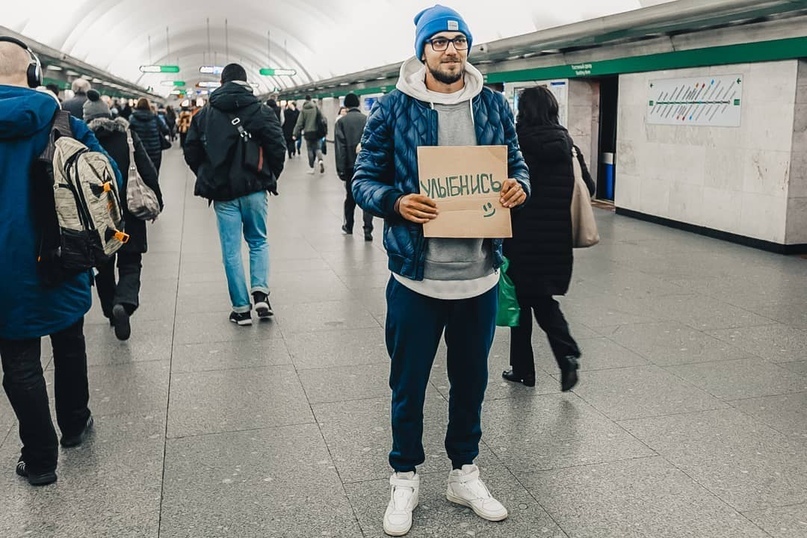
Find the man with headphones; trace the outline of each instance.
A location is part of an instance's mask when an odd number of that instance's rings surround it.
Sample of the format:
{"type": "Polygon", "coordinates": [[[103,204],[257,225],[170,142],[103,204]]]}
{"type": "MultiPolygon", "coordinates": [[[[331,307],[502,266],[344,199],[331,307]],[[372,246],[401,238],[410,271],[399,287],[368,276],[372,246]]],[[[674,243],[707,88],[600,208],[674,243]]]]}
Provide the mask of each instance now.
{"type": "MultiPolygon", "coordinates": [[[[13,37],[0,36],[0,216],[0,355],[3,373],[3,387],[19,422],[22,450],[15,472],[33,485],[46,485],[55,482],[59,442],[51,418],[45,381],[40,361],[41,337],[50,336],[53,348],[54,368],[55,407],[63,448],[77,446],[85,441],[93,426],[93,420],[88,405],[89,396],[83,320],[92,303],[91,291],[92,277],[90,272],[79,274],[53,287],[43,286],[37,274],[37,231],[32,209],[31,166],[47,145],[54,117],[59,109],[58,101],[48,92],[35,91],[42,83],[42,69],[38,58],[26,44],[13,37]]],[[[72,136],[93,151],[104,151],[84,122],[70,117],[72,136]]],[[[120,183],[120,172],[114,168],[120,183]]]]}

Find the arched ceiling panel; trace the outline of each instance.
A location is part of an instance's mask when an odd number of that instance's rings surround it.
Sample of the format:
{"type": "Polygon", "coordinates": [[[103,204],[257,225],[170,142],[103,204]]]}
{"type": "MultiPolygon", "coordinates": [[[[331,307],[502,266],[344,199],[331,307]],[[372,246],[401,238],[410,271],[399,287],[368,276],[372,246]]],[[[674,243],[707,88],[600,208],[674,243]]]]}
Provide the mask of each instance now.
{"type": "MultiPolygon", "coordinates": [[[[199,0],[189,5],[173,4],[160,0],[31,0],[16,2],[3,6],[2,25],[122,78],[153,86],[157,93],[168,94],[172,88],[159,86],[159,79],[153,75],[141,76],[139,65],[162,62],[181,65],[180,79],[189,82],[204,79],[197,71],[202,63],[227,63],[227,47],[230,61],[243,60],[250,76],[265,88],[304,84],[403,60],[413,54],[414,16],[420,9],[433,5],[435,1],[411,0],[199,0]],[[261,67],[285,67],[297,69],[298,75],[292,79],[260,77],[256,71],[261,67]],[[267,31],[271,39],[271,57],[267,58],[267,31]],[[210,56],[208,52],[207,19],[210,23],[210,56]],[[225,18],[228,38],[225,42],[225,18]]],[[[567,0],[563,2],[536,2],[529,0],[497,0],[496,4],[454,0],[443,0],[443,4],[457,9],[465,17],[477,44],[638,8],[645,4],[656,4],[669,0],[567,0]]]]}

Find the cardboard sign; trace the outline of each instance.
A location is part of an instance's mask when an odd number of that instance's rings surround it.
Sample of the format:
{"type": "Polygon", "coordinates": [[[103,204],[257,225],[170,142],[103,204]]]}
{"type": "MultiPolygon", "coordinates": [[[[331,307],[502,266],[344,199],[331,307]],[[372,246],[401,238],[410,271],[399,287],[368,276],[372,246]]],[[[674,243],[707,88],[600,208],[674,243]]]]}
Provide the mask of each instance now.
{"type": "Polygon", "coordinates": [[[424,237],[447,238],[512,238],[510,211],[499,202],[502,185],[507,178],[507,146],[423,146],[417,148],[420,193],[429,197],[437,203],[439,216],[423,225],[424,237]]]}

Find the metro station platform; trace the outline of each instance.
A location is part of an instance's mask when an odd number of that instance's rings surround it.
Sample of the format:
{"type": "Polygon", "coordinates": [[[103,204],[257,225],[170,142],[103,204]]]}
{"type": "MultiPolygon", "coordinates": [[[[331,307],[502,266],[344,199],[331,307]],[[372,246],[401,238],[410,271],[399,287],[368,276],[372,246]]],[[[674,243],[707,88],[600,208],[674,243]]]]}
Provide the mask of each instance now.
{"type": "MultiPolygon", "coordinates": [[[[95,434],[82,448],[61,451],[58,484],[35,490],[13,473],[19,447],[14,416],[5,398],[0,398],[0,536],[5,538],[380,537],[388,492],[389,409],[388,360],[384,344],[386,264],[379,220],[374,243],[340,233],[343,186],[334,173],[330,154],[326,174],[307,175],[304,157],[290,160],[280,182],[280,196],[270,201],[272,321],[239,328],[227,320],[229,305],[213,210],[192,195],[193,179],[176,147],[166,153],[161,174],[167,212],[149,230],[150,251],[144,258],[142,306],[132,320],[132,339],[119,343],[95,304],[86,325],[95,434]]],[[[448,390],[443,353],[435,363],[425,411],[426,464],[420,467],[423,483],[410,537],[508,537],[791,538],[807,536],[807,261],[746,248],[596,210],[603,240],[596,248],[577,252],[571,293],[560,302],[583,351],[581,381],[572,393],[560,393],[557,370],[541,330],[534,331],[539,376],[535,389],[504,382],[499,375],[508,365],[508,331],[499,329],[490,359],[490,380],[483,415],[483,442],[478,460],[484,481],[511,512],[506,522],[489,523],[444,498],[449,463],[443,449],[448,390]]],[[[43,361],[50,364],[49,344],[44,344],[43,361]]]]}

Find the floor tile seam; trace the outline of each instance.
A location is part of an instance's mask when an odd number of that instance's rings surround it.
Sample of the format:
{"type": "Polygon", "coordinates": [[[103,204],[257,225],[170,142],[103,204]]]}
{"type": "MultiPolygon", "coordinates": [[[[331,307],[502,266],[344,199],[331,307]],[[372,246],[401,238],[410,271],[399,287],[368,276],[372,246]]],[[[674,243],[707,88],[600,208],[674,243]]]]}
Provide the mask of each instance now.
{"type": "MultiPolygon", "coordinates": [[[[682,416],[698,413],[723,410],[732,409],[730,405],[723,401],[703,391],[707,395],[717,400],[719,407],[711,407],[689,411],[655,414],[643,416],[636,416],[615,418],[605,415],[609,420],[615,423],[633,421],[682,416]]],[[[586,401],[587,405],[593,405],[586,401]]],[[[598,409],[597,409],[600,413],[604,413],[598,409]]]]}
{"type": "Polygon", "coordinates": [[[286,363],[280,363],[261,366],[238,366],[219,368],[209,368],[194,370],[178,370],[174,373],[183,375],[190,374],[200,374],[212,372],[237,371],[244,370],[269,369],[274,367],[291,366],[291,361],[286,363]]]}
{"type": "MultiPolygon", "coordinates": [[[[313,404],[309,396],[300,374],[300,370],[294,362],[289,343],[286,338],[286,334],[282,329],[282,323],[280,329],[280,335],[283,340],[290,357],[299,384],[306,398],[312,418],[328,455],[337,477],[340,482],[343,494],[349,505],[353,514],[354,522],[364,537],[366,534],[359,517],[356,509],[348,496],[344,480],[339,469],[335,461],[334,456],[322,430],[322,427],[314,410],[313,404]]],[[[308,245],[319,254],[319,251],[304,237],[303,237],[308,245]]],[[[332,270],[333,269],[328,260],[321,258],[332,270]]],[[[342,285],[347,287],[341,277],[337,276],[342,285]]]]}
{"type": "Polygon", "coordinates": [[[754,527],[758,529],[767,536],[773,536],[749,518],[738,508],[725,499],[714,492],[708,487],[685,470],[677,465],[672,461],[661,455],[662,459],[692,481],[696,485],[704,490],[716,500],[733,511],[754,527]]]}
{"type": "Polygon", "coordinates": [[[177,265],[176,280],[177,284],[174,305],[173,330],[171,337],[171,347],[169,359],[167,397],[165,406],[162,454],[162,464],[160,490],[160,498],[157,525],[157,538],[161,536],[163,527],[162,526],[163,511],[165,498],[166,466],[168,442],[169,414],[171,407],[171,391],[173,375],[173,355],[177,329],[178,299],[180,284],[180,276],[182,264],[183,248],[185,242],[186,220],[187,215],[186,210],[189,193],[188,185],[189,175],[187,168],[185,168],[184,180],[184,196],[182,196],[181,209],[182,213],[179,248],[179,261],[177,265]]]}
{"type": "Polygon", "coordinates": [[[787,396],[791,396],[801,394],[807,394],[807,389],[803,389],[801,390],[778,394],[765,395],[755,396],[743,398],[735,398],[724,400],[726,403],[730,405],[735,402],[743,402],[762,398],[766,398],[787,396]]]}
{"type": "Polygon", "coordinates": [[[499,464],[504,467],[504,468],[528,496],[530,498],[540,507],[547,516],[556,526],[566,538],[569,538],[569,534],[565,531],[558,520],[553,515],[546,506],[545,507],[529,488],[528,489],[516,473],[511,469],[509,465],[498,456],[490,445],[482,439],[481,441],[482,445],[493,454],[499,464]]]}
{"type": "MultiPolygon", "coordinates": [[[[672,371],[667,370],[674,367],[662,367],[667,373],[677,378],[692,387],[706,393],[724,403],[729,404],[730,401],[739,400],[744,400],[768,396],[777,396],[782,394],[778,394],[760,395],[747,398],[731,398],[727,399],[711,392],[706,388],[700,387],[690,380],[672,371]]],[[[754,356],[741,359],[734,359],[723,361],[712,361],[698,364],[717,364],[729,362],[737,362],[745,360],[750,360],[757,359],[765,363],[776,366],[776,363],[771,363],[760,357],[754,356]]],[[[787,374],[807,379],[807,376],[802,375],[794,372],[790,372],[784,368],[779,368],[783,374],[787,374]]],[[[786,392],[785,394],[790,394],[794,393],[807,392],[807,388],[799,390],[786,392]]]]}
{"type": "Polygon", "coordinates": [[[186,439],[193,439],[203,437],[228,434],[234,434],[267,430],[273,430],[285,428],[292,428],[300,426],[308,426],[317,424],[315,419],[307,422],[297,422],[268,425],[252,428],[235,429],[231,430],[210,431],[206,432],[185,434],[183,435],[166,436],[167,441],[172,441],[186,439]]]}
{"type": "Polygon", "coordinates": [[[769,320],[770,323],[755,324],[739,326],[712,328],[700,328],[685,322],[681,322],[712,337],[727,343],[732,343],[731,341],[712,333],[754,328],[767,327],[777,327],[784,326],[802,332],[807,332],[803,330],[795,328],[774,320],[769,320]]]}
{"type": "Polygon", "coordinates": [[[750,512],[764,512],[770,510],[776,510],[786,508],[790,508],[802,506],[807,506],[807,502],[799,502],[795,503],[787,503],[779,505],[771,506],[766,507],[768,508],[759,508],[751,509],[740,512],[742,514],[746,514],[750,512]]]}
{"type": "Polygon", "coordinates": [[[386,362],[380,362],[380,360],[373,362],[365,362],[352,364],[348,364],[336,366],[328,366],[312,368],[310,367],[300,367],[295,363],[292,357],[292,363],[299,367],[299,370],[303,372],[312,372],[331,369],[337,369],[341,368],[343,369],[355,367],[373,366],[377,366],[383,364],[387,365],[389,360],[385,359],[386,362]]]}
{"type": "MultiPolygon", "coordinates": [[[[577,463],[566,465],[560,465],[549,467],[537,467],[531,470],[521,472],[524,474],[532,474],[543,473],[573,469],[613,464],[638,460],[656,458],[664,458],[661,454],[654,450],[648,447],[652,454],[627,457],[620,457],[617,459],[612,459],[591,463],[577,463]]],[[[508,469],[512,470],[515,464],[507,463],[507,460],[502,460],[497,456],[500,460],[508,469]]]]}
{"type": "Polygon", "coordinates": [[[212,372],[232,371],[251,370],[267,370],[275,368],[288,367],[294,366],[291,362],[259,366],[243,366],[207,369],[201,370],[194,370],[186,371],[184,370],[172,372],[172,373],[185,375],[192,374],[198,374],[212,372]]]}

